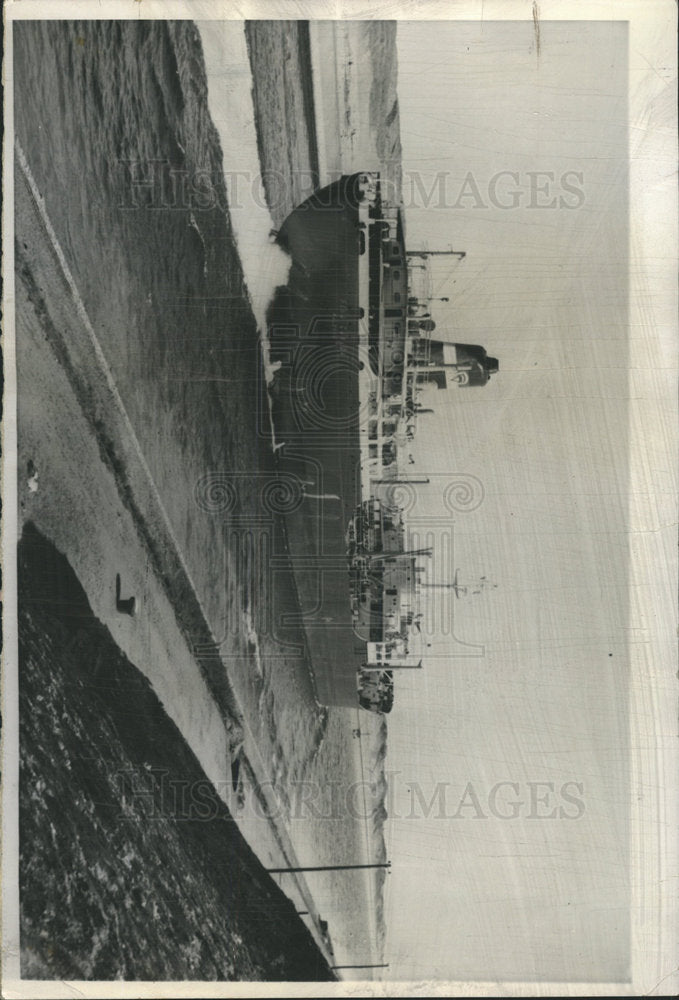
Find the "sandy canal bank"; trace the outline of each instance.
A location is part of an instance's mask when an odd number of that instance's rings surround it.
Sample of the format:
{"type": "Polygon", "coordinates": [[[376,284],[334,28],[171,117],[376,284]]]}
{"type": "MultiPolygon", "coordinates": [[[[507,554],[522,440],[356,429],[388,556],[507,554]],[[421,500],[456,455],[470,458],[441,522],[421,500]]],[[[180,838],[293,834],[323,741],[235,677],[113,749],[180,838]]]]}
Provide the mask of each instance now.
{"type": "MultiPolygon", "coordinates": [[[[317,706],[302,642],[287,630],[282,644],[273,623],[296,609],[274,509],[262,510],[274,473],[257,334],[230,225],[223,182],[222,155],[206,109],[206,85],[198,36],[191,24],[33,22],[15,26],[17,169],[15,210],[20,526],[30,521],[68,560],[98,621],[108,630],[121,655],[143,673],[215,789],[235,813],[241,803],[231,784],[231,760],[240,746],[245,792],[256,790],[260,810],[238,820],[264,864],[293,864],[298,861],[283,806],[308,767],[318,763],[328,716],[317,706]],[[208,203],[159,193],[174,169],[176,176],[208,177],[215,196],[208,203]],[[124,596],[135,596],[138,611],[133,618],[116,611],[115,580],[119,572],[124,596]],[[235,503],[223,504],[234,485],[235,503]]],[[[323,951],[317,907],[302,878],[286,880],[285,891],[311,914],[308,923],[323,951]]]]}
{"type": "Polygon", "coordinates": [[[19,545],[21,756],[20,870],[22,921],[22,976],[27,979],[164,980],[318,980],[334,978],[294,906],[263,869],[190,748],[167,715],[146,678],[121,653],[107,628],[96,618],[73,571],[54,545],[29,522],[19,545]]]}
{"type": "MultiPolygon", "coordinates": [[[[36,527],[58,552],[68,554],[69,567],[87,594],[92,617],[109,635],[108,654],[135,666],[149,682],[161,712],[219,798],[236,812],[238,801],[232,786],[231,761],[238,750],[254,788],[262,788],[253,836],[261,856],[271,864],[296,864],[296,854],[280,823],[266,820],[267,811],[278,821],[278,804],[250,722],[245,717],[228,676],[234,676],[233,663],[197,656],[186,614],[192,604],[200,610],[200,603],[164,515],[164,509],[127,418],[96,359],[88,356],[87,314],[80,315],[61,262],[28,185],[19,168],[16,189],[17,227],[17,362],[22,375],[19,402],[19,529],[36,527]],[[116,575],[120,573],[123,595],[136,598],[135,616],[120,613],[116,607],[116,575]]],[[[317,910],[301,877],[286,887],[301,909],[317,910]]],[[[73,791],[71,764],[66,756],[62,762],[63,795],[52,789],[55,806],[73,791]]],[[[22,729],[22,754],[29,760],[35,760],[34,727],[22,729]]],[[[38,829],[25,822],[25,851],[42,853],[34,835],[38,829]]],[[[128,690],[129,706],[139,724],[136,685],[128,690]]],[[[103,851],[100,860],[120,869],[120,862],[103,851]]],[[[32,669],[50,670],[50,658],[42,658],[32,669]]],[[[22,782],[22,793],[31,796],[35,781],[22,782]]],[[[24,603],[31,607],[31,588],[24,587],[24,603]]],[[[74,714],[92,709],[85,704],[72,706],[74,714]]],[[[30,901],[31,884],[21,885],[30,901]]],[[[108,751],[103,745],[99,751],[104,760],[108,751]]],[[[180,773],[182,781],[196,780],[180,773]]]]}

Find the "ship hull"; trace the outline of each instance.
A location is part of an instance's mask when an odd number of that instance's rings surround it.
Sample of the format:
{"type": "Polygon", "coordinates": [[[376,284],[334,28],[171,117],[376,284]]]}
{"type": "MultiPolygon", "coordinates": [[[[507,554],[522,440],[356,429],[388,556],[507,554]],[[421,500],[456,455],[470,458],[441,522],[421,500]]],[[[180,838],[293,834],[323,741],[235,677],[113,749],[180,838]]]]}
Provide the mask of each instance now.
{"type": "Polygon", "coordinates": [[[365,645],[353,629],[346,535],[349,523],[361,496],[361,422],[358,375],[364,366],[359,345],[359,286],[358,263],[364,247],[357,197],[350,179],[344,178],[311,198],[290,215],[276,238],[292,259],[288,285],[278,290],[268,315],[271,360],[279,365],[272,387],[273,416],[282,482],[292,494],[285,516],[288,548],[299,599],[301,617],[318,698],[322,704],[357,707],[357,671],[365,659],[365,645]]]}

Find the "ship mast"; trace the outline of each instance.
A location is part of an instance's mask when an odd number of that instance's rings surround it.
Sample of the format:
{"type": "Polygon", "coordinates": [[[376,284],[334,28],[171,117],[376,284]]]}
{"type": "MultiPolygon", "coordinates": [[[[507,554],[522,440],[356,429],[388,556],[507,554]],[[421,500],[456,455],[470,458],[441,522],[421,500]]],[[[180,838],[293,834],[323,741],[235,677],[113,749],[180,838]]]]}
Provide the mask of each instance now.
{"type": "Polygon", "coordinates": [[[421,555],[432,556],[432,548],[421,548],[423,549],[406,550],[398,552],[369,553],[366,557],[367,561],[371,563],[377,561],[385,561],[396,562],[411,557],[415,557],[421,555]]]}
{"type": "Polygon", "coordinates": [[[490,587],[496,588],[497,584],[492,583],[483,575],[476,584],[459,584],[458,579],[459,570],[456,569],[454,579],[452,583],[428,583],[424,582],[419,585],[423,588],[434,589],[446,589],[454,591],[456,598],[468,594],[472,586],[477,588],[471,591],[472,595],[480,594],[484,590],[490,587]]]}
{"type": "MultiPolygon", "coordinates": [[[[430,478],[412,478],[401,476],[397,478],[385,478],[373,479],[372,482],[381,485],[385,484],[389,485],[398,484],[430,484],[430,478]]],[[[424,412],[434,412],[433,410],[421,411],[424,412]]]]}

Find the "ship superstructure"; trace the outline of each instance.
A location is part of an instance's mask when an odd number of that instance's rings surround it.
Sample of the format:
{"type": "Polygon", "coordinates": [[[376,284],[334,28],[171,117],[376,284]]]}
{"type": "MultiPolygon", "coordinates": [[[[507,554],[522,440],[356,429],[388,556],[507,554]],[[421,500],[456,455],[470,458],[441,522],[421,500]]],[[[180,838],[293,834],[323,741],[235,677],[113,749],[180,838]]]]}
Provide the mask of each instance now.
{"type": "Polygon", "coordinates": [[[387,713],[393,702],[393,670],[421,667],[421,577],[429,552],[408,548],[406,520],[394,497],[416,428],[420,391],[427,385],[439,388],[484,386],[499,367],[482,347],[433,338],[434,324],[412,290],[402,211],[382,199],[379,175],[366,173],[344,177],[316,194],[291,214],[276,238],[293,258],[288,285],[278,291],[268,319],[273,361],[279,364],[273,389],[275,434],[283,442],[280,462],[285,475],[300,483],[301,502],[285,516],[289,549],[302,610],[302,619],[319,702],[355,706],[387,713]]]}
{"type": "Polygon", "coordinates": [[[393,669],[420,667],[422,660],[412,648],[413,638],[420,633],[420,575],[423,571],[422,558],[430,555],[430,549],[410,550],[406,548],[406,531],[402,511],[396,506],[376,497],[372,497],[359,505],[349,526],[347,554],[351,580],[351,601],[354,632],[365,644],[365,657],[358,670],[359,703],[364,707],[385,712],[392,699],[393,669]]]}

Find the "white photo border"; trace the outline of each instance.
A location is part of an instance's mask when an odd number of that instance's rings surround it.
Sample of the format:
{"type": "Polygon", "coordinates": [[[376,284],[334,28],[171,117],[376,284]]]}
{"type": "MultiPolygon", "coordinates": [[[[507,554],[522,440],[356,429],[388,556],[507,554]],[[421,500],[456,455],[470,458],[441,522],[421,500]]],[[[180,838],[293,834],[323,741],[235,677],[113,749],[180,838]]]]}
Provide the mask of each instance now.
{"type": "Polygon", "coordinates": [[[665,483],[676,480],[677,408],[677,228],[676,5],[670,0],[505,0],[361,3],[326,0],[166,3],[150,0],[15,0],[5,5],[5,103],[3,235],[4,320],[3,541],[4,575],[2,705],[3,732],[2,865],[2,996],[9,998],[93,997],[398,996],[589,996],[674,994],[679,990],[677,896],[676,889],[679,819],[677,727],[676,580],[677,493],[653,477],[662,469],[665,483]],[[632,980],[628,983],[463,982],[295,984],[185,982],[133,983],[22,981],[19,969],[18,849],[18,721],[16,531],[17,517],[17,468],[14,286],[12,21],[26,19],[69,19],[177,19],[230,20],[275,18],[500,21],[520,20],[627,21],[629,26],[630,243],[629,247],[630,365],[630,608],[647,626],[648,642],[631,646],[630,711],[631,777],[632,980]],[[635,496],[648,496],[660,528],[640,515],[635,496]]]}

